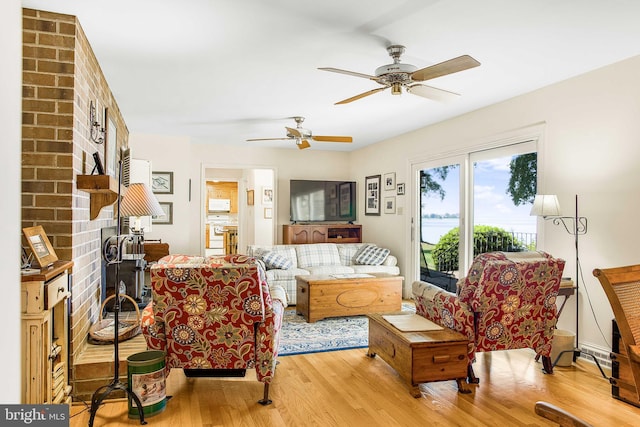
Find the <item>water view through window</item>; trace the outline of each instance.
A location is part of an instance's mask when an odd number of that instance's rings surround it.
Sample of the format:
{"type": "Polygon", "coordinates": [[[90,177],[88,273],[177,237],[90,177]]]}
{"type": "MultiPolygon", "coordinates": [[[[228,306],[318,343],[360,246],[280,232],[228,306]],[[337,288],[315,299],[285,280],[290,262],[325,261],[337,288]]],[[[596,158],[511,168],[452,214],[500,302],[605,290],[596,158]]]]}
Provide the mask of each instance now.
{"type": "Polygon", "coordinates": [[[467,185],[460,185],[464,174],[459,162],[422,170],[420,174],[421,198],[420,208],[421,256],[421,279],[436,272],[451,275],[459,275],[459,253],[468,254],[473,249],[473,255],[494,250],[517,251],[535,249],[537,219],[529,214],[535,193],[537,160],[535,153],[491,157],[484,153],[480,156],[469,156],[473,166],[467,185]],[[460,235],[460,212],[464,210],[468,206],[470,218],[468,227],[473,226],[473,242],[466,243],[460,235]],[[461,198],[461,189],[469,189],[461,198]]]}

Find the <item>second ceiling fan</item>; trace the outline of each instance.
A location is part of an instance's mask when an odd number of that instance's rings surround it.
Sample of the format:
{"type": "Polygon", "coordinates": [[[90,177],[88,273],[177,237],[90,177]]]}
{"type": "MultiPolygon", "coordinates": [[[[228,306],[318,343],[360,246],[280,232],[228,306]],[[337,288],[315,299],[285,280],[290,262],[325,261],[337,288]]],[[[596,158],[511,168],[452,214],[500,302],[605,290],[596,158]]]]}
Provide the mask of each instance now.
{"type": "Polygon", "coordinates": [[[331,142],[352,143],[352,137],[348,136],[313,136],[310,130],[302,128],[302,122],[304,121],[304,117],[296,116],[292,117],[296,123],[296,128],[286,127],[287,132],[286,137],[276,138],[264,138],[248,139],[245,141],[257,141],[280,140],[294,140],[299,149],[305,149],[310,147],[309,139],[321,142],[331,142]]]}
{"type": "Polygon", "coordinates": [[[390,88],[392,94],[397,95],[402,94],[402,86],[409,93],[439,101],[447,101],[458,96],[460,94],[417,83],[476,67],[481,64],[469,55],[463,55],[434,65],[419,69],[414,65],[400,63],[400,56],[405,52],[405,47],[401,45],[392,45],[387,47],[388,54],[394,59],[393,63],[376,68],[375,75],[371,75],[334,68],[318,68],[321,70],[334,72],[372,80],[383,86],[340,101],[335,104],[346,104],[390,88]]]}

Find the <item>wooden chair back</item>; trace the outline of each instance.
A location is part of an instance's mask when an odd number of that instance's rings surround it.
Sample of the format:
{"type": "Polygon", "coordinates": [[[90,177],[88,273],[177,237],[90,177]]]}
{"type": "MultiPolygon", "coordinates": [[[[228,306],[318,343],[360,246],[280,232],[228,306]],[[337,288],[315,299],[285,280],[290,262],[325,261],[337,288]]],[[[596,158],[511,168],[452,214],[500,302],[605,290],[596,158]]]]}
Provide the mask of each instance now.
{"type": "Polygon", "coordinates": [[[543,417],[555,422],[562,427],[592,427],[590,424],[574,415],[558,407],[547,402],[540,401],[535,403],[535,413],[543,417]]]}
{"type": "MultiPolygon", "coordinates": [[[[595,269],[592,274],[598,278],[608,298],[616,320],[624,348],[629,358],[629,362],[636,388],[637,394],[640,388],[640,264],[620,267],[604,269],[595,269]]],[[[640,393],[637,398],[640,402],[640,393]]]]}

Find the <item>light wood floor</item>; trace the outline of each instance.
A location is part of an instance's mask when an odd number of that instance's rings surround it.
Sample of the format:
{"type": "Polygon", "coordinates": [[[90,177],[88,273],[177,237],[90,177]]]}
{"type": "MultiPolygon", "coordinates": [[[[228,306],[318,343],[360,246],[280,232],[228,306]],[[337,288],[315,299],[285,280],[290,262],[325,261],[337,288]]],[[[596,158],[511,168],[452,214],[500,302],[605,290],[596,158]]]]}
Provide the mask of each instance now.
{"type": "MultiPolygon", "coordinates": [[[[474,367],[481,384],[472,387],[472,394],[459,394],[454,381],[440,382],[421,385],[422,397],[417,399],[411,397],[403,380],[380,358],[367,358],[365,349],[351,350],[281,357],[271,389],[272,405],[262,406],[256,402],[262,397],[263,388],[252,373],[241,379],[193,378],[187,379],[180,370],[173,370],[167,381],[167,395],[171,396],[163,413],[147,418],[149,426],[167,427],[260,426],[386,426],[551,426],[556,425],[534,414],[535,401],[547,401],[581,417],[595,426],[640,426],[640,409],[611,397],[611,387],[591,362],[581,361],[571,367],[556,367],[553,376],[541,373],[541,363],[535,362],[531,350],[514,350],[506,352],[480,353],[474,367]]],[[[128,419],[126,399],[105,403],[97,412],[94,426],[139,425],[139,419],[128,419]]],[[[71,407],[71,427],[88,425],[89,412],[82,404],[71,407]]]]}

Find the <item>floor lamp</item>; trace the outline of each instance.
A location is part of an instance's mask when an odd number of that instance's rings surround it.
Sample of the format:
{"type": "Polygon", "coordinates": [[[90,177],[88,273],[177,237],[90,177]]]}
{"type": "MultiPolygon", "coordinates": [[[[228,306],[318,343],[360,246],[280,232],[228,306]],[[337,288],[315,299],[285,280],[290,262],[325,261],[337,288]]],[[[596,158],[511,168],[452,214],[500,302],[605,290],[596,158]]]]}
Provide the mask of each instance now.
{"type": "Polygon", "coordinates": [[[117,234],[111,238],[115,240],[115,244],[109,244],[110,251],[105,250],[103,255],[107,264],[115,264],[115,301],[113,309],[114,325],[114,377],[110,383],[97,389],[92,396],[90,414],[89,427],[93,426],[96,413],[104,399],[113,392],[117,390],[124,391],[136,404],[141,424],[145,424],[143,408],[139,398],[128,385],[120,381],[119,376],[119,314],[121,306],[120,295],[120,289],[125,283],[120,281],[119,266],[122,261],[123,246],[124,242],[132,238],[130,235],[121,236],[121,218],[128,216],[155,216],[164,215],[163,211],[154,195],[145,184],[132,184],[121,199],[122,177],[122,160],[119,160],[119,168],[117,210],[117,234]]]}
{"type": "MultiPolygon", "coordinates": [[[[558,356],[554,364],[559,360],[560,356],[568,351],[573,351],[573,362],[582,354],[579,344],[579,289],[580,275],[579,252],[579,236],[587,234],[587,218],[583,216],[579,216],[578,207],[578,195],[575,196],[575,212],[574,216],[561,216],[560,211],[559,203],[556,195],[536,195],[533,204],[530,215],[535,216],[540,216],[547,220],[552,220],[555,225],[562,225],[567,232],[574,236],[575,252],[575,266],[576,270],[575,279],[576,303],[576,321],[575,325],[576,331],[576,345],[573,350],[562,351],[558,356]]],[[[594,355],[586,353],[585,356],[591,356],[600,370],[602,375],[606,377],[597,359],[594,355]]]]}

